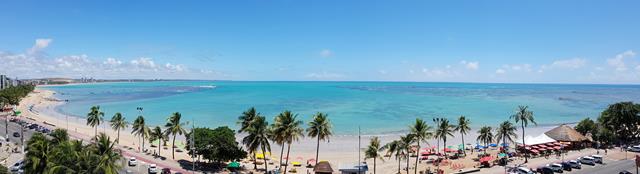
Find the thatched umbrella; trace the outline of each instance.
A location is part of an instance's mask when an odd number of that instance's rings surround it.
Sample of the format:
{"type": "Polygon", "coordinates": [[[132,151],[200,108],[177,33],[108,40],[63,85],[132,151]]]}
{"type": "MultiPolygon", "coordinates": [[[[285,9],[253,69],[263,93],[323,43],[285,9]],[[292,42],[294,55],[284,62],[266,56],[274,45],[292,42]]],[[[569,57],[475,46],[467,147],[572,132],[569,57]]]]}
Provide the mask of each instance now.
{"type": "Polygon", "coordinates": [[[333,172],[333,170],[329,162],[325,161],[321,161],[315,166],[313,170],[315,173],[316,174],[332,174],[333,172]]]}
{"type": "Polygon", "coordinates": [[[546,132],[545,133],[547,136],[553,139],[558,141],[571,142],[575,142],[588,141],[588,138],[581,134],[571,127],[564,124],[561,125],[546,132]]]}

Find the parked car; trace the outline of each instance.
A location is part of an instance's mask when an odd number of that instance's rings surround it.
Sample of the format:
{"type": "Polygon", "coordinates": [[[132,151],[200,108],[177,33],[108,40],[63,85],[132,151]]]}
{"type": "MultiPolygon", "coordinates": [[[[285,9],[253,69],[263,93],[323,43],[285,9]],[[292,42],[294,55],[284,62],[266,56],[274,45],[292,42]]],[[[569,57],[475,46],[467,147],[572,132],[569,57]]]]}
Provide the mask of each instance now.
{"type": "Polygon", "coordinates": [[[567,162],[572,166],[570,167],[577,169],[581,169],[581,163],[575,160],[571,160],[567,162]]]}
{"type": "Polygon", "coordinates": [[[21,137],[20,133],[16,132],[14,132],[13,135],[15,137],[21,137]]]}
{"type": "Polygon", "coordinates": [[[627,150],[633,152],[640,152],[640,145],[635,145],[637,146],[628,147],[627,150]]]}
{"type": "Polygon", "coordinates": [[[128,165],[131,166],[136,166],[137,165],[137,161],[135,157],[131,157],[128,161],[128,165]]]}
{"type": "Polygon", "coordinates": [[[171,172],[169,168],[163,168],[161,174],[171,174],[171,172]]]}
{"type": "Polygon", "coordinates": [[[563,170],[568,171],[572,171],[572,167],[570,163],[569,165],[569,162],[565,162],[567,161],[563,162],[560,163],[563,169],[563,170]]]}
{"type": "Polygon", "coordinates": [[[591,157],[587,156],[579,158],[576,160],[578,161],[582,164],[593,165],[595,165],[595,159],[591,157]]]}
{"type": "Polygon", "coordinates": [[[525,167],[518,167],[514,173],[521,174],[534,174],[532,173],[534,172],[529,169],[525,167]]]}
{"type": "Polygon", "coordinates": [[[537,168],[536,172],[540,174],[552,174],[554,173],[553,169],[547,166],[544,166],[537,168]]]}
{"type": "Polygon", "coordinates": [[[551,163],[553,164],[547,164],[547,166],[551,168],[554,172],[561,173],[563,173],[563,169],[561,164],[555,163],[551,163]]]}
{"type": "Polygon", "coordinates": [[[158,173],[158,169],[156,165],[157,164],[150,164],[148,169],[148,173],[151,174],[156,174],[158,173]]]}
{"type": "Polygon", "coordinates": [[[600,155],[592,155],[590,156],[594,159],[595,163],[597,163],[602,164],[603,162],[603,157],[600,155]]]}
{"type": "Polygon", "coordinates": [[[22,171],[24,168],[24,162],[25,164],[24,160],[20,160],[10,167],[10,171],[14,173],[23,173],[22,171]]]}
{"type": "Polygon", "coordinates": [[[620,172],[618,173],[620,174],[634,174],[632,172],[625,170],[620,172]]]}

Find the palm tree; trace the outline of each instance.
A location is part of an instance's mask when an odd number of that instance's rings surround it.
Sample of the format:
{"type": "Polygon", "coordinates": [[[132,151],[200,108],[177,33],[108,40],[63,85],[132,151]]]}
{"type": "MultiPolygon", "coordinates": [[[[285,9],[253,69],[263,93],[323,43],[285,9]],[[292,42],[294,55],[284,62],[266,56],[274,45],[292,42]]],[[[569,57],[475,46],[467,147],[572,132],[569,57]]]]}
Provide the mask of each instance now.
{"type": "MultiPolygon", "coordinates": [[[[436,137],[443,140],[443,146],[446,147],[447,137],[452,136],[453,136],[454,126],[450,124],[449,120],[445,118],[436,118],[436,128],[437,126],[435,133],[434,133],[436,137]]],[[[447,156],[445,151],[445,153],[445,159],[447,156]]]]}
{"type": "MultiPolygon", "coordinates": [[[[534,120],[534,116],[532,111],[527,110],[529,106],[518,106],[517,112],[513,115],[512,114],[511,118],[514,119],[516,123],[521,123],[522,133],[523,140],[522,144],[525,145],[525,138],[524,140],[525,132],[525,127],[527,127],[530,121],[532,124],[537,125],[537,124],[534,120]]],[[[525,151],[525,163],[529,162],[528,161],[528,153],[529,152],[525,151]]]]}
{"type": "MultiPolygon", "coordinates": [[[[411,136],[417,144],[417,148],[419,152],[420,146],[420,142],[427,142],[425,141],[433,136],[433,134],[430,130],[432,129],[426,122],[419,118],[417,118],[415,123],[411,126],[410,127],[410,134],[412,134],[412,136],[411,136]]],[[[419,155],[416,155],[416,158],[415,169],[414,173],[417,174],[418,167],[419,155]]]]}
{"type": "Polygon", "coordinates": [[[326,114],[318,112],[313,116],[313,120],[308,124],[310,128],[307,128],[308,136],[317,138],[316,159],[315,157],[316,162],[316,166],[319,161],[318,156],[319,158],[319,142],[322,140],[329,140],[329,138],[332,134],[331,128],[332,128],[331,124],[326,114]]]}
{"type": "Polygon", "coordinates": [[[412,152],[411,146],[415,141],[414,135],[410,133],[408,134],[400,137],[399,141],[399,145],[398,145],[404,155],[404,157],[406,160],[406,173],[409,173],[409,166],[410,158],[411,150],[412,152]]]}
{"type": "Polygon", "coordinates": [[[100,111],[100,106],[92,106],[89,113],[87,115],[87,125],[94,127],[95,131],[94,136],[97,136],[97,128],[101,123],[103,119],[104,113],[100,111]]]}
{"type": "Polygon", "coordinates": [[[394,140],[394,141],[387,143],[380,149],[385,150],[385,156],[389,156],[387,157],[390,159],[392,155],[393,155],[398,162],[398,169],[397,173],[399,174],[400,172],[400,163],[403,156],[402,141],[400,140],[394,140]]]}
{"type": "Polygon", "coordinates": [[[175,112],[169,117],[168,121],[165,125],[165,135],[173,135],[172,144],[172,159],[175,159],[175,143],[176,135],[182,135],[186,133],[186,131],[184,128],[186,125],[186,123],[181,123],[181,115],[179,112],[175,112]]]}
{"type": "Polygon", "coordinates": [[[126,120],[122,115],[122,114],[118,112],[118,113],[115,114],[110,121],[110,124],[113,129],[117,131],[117,137],[115,141],[119,144],[119,140],[120,130],[125,128],[128,127],[128,124],[126,120]]]}
{"type": "Polygon", "coordinates": [[[25,173],[29,174],[34,173],[44,173],[51,164],[47,163],[50,161],[52,147],[49,140],[41,133],[35,133],[32,137],[27,143],[27,152],[25,158],[25,173]]]}
{"type": "MultiPolygon", "coordinates": [[[[242,143],[246,146],[249,153],[254,154],[259,148],[264,155],[266,152],[271,150],[269,142],[268,127],[268,123],[264,117],[260,116],[256,116],[249,123],[243,132],[247,132],[247,136],[243,137],[242,143]]],[[[267,158],[265,155],[264,159],[265,171],[268,171],[268,163],[266,162],[267,158]]],[[[257,169],[256,163],[254,163],[254,169],[257,169]]]]}
{"type": "Polygon", "coordinates": [[[256,117],[260,116],[260,113],[256,111],[256,110],[253,106],[246,111],[243,112],[241,116],[238,117],[239,120],[238,123],[241,126],[239,130],[237,131],[240,133],[244,132],[250,124],[256,117]]]}
{"type": "Polygon", "coordinates": [[[378,152],[385,150],[381,147],[380,142],[380,141],[378,137],[373,137],[370,142],[366,150],[365,151],[365,158],[369,158],[373,159],[373,173],[376,174],[376,161],[377,159],[384,160],[382,157],[384,156],[378,152]]]}
{"type": "MultiPolygon", "coordinates": [[[[278,116],[279,122],[275,126],[275,132],[282,133],[283,138],[285,143],[287,143],[287,157],[284,164],[288,164],[291,146],[292,143],[298,141],[303,135],[304,129],[302,128],[303,122],[297,119],[297,114],[294,114],[290,111],[284,111],[278,116]]],[[[285,165],[285,169],[284,173],[286,174],[287,172],[288,165],[285,165]]]]}
{"type": "Polygon", "coordinates": [[[155,127],[155,128],[150,131],[149,136],[150,134],[149,139],[150,137],[149,141],[152,142],[156,140],[158,140],[158,151],[157,156],[160,157],[161,147],[161,142],[166,141],[166,140],[168,137],[163,133],[162,129],[158,126],[155,127]]]}
{"type": "Polygon", "coordinates": [[[132,125],[132,131],[131,133],[137,136],[139,136],[139,140],[143,141],[142,142],[141,145],[142,145],[140,149],[144,152],[144,149],[145,139],[147,139],[149,135],[149,131],[150,131],[145,122],[144,116],[140,115],[134,121],[132,125]]]}
{"type": "Polygon", "coordinates": [[[52,138],[51,143],[55,145],[57,145],[64,142],[68,141],[69,139],[68,133],[66,129],[56,129],[52,131],[50,135],[52,138]]]}
{"type": "Polygon", "coordinates": [[[117,174],[122,167],[118,161],[120,161],[122,156],[114,149],[115,142],[111,142],[109,137],[105,133],[101,133],[96,139],[92,149],[94,150],[94,154],[96,154],[99,158],[97,165],[95,168],[93,173],[112,174],[117,174]]]}
{"type": "Polygon", "coordinates": [[[514,143],[514,138],[517,138],[516,130],[517,130],[515,126],[510,122],[508,121],[503,121],[499,126],[496,131],[496,141],[497,141],[499,145],[501,141],[506,144],[508,142],[514,143]]]}
{"type": "MultiPolygon", "coordinates": [[[[482,143],[486,146],[486,145],[491,143],[493,141],[494,137],[493,133],[492,132],[492,128],[489,126],[483,126],[478,132],[478,136],[476,140],[482,143]]],[[[486,149],[484,150],[485,154],[486,154],[486,149]]]]}
{"type": "Polygon", "coordinates": [[[466,157],[466,151],[464,139],[464,135],[468,133],[470,130],[470,120],[464,116],[460,116],[458,120],[458,124],[456,126],[454,130],[460,132],[461,136],[463,152],[466,157]]]}

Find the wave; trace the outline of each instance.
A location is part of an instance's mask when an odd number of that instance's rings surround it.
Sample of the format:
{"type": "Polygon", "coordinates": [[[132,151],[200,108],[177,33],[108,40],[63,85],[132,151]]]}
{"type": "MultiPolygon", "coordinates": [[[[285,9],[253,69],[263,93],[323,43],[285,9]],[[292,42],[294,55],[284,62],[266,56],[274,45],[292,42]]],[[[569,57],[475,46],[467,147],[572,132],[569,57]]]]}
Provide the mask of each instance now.
{"type": "Polygon", "coordinates": [[[197,87],[201,88],[215,88],[218,86],[212,85],[204,85],[200,86],[197,87]]]}

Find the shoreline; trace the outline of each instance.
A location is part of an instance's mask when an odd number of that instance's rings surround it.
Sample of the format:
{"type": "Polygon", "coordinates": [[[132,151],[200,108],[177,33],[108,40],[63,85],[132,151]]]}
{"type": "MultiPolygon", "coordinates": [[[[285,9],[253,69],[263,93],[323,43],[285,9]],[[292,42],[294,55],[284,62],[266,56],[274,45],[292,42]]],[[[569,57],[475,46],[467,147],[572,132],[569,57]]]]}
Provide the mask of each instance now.
{"type": "MultiPolygon", "coordinates": [[[[47,99],[54,98],[54,91],[47,89],[37,89],[23,100],[19,106],[25,117],[30,117],[40,122],[45,122],[56,125],[57,128],[66,128],[68,124],[70,134],[78,134],[85,137],[93,137],[94,129],[84,124],[84,118],[73,116],[58,112],[56,108],[66,102],[47,99]],[[33,110],[28,109],[33,104],[33,110]]],[[[336,171],[341,166],[345,166],[355,164],[358,159],[358,140],[357,135],[335,135],[329,138],[329,142],[320,142],[320,155],[319,159],[329,161],[336,171]]],[[[305,137],[299,141],[292,144],[290,156],[293,158],[289,162],[296,161],[305,163],[307,159],[315,158],[316,146],[316,139],[305,137]]],[[[377,136],[383,145],[398,138],[405,133],[399,131],[391,134],[375,134],[361,135],[361,149],[367,146],[371,137],[377,136]]],[[[133,147],[136,151],[138,146],[138,138],[130,134],[131,129],[129,127],[121,131],[120,138],[121,146],[133,147]]],[[[379,172],[388,173],[395,172],[397,165],[394,158],[386,160],[388,162],[379,162],[377,167],[379,172]]],[[[104,132],[115,140],[117,133],[107,126],[110,116],[105,116],[104,121],[98,128],[98,132],[104,132]]],[[[547,131],[556,126],[547,126],[527,127],[527,135],[538,135],[547,131]]],[[[476,144],[477,129],[472,129],[464,138],[466,143],[476,144]]],[[[452,137],[448,137],[447,146],[461,144],[460,133],[454,133],[452,137]]],[[[281,146],[271,143],[271,157],[277,159],[280,153],[281,146]]],[[[176,158],[174,162],[191,159],[183,149],[183,152],[176,152],[176,158]]],[[[167,161],[171,160],[170,149],[162,149],[161,155],[167,157],[167,161]]],[[[158,148],[151,148],[148,142],[145,142],[145,147],[152,152],[158,148]]],[[[240,134],[236,134],[236,140],[240,143],[244,135],[240,134]]],[[[427,142],[432,146],[436,146],[438,143],[432,139],[427,142]]],[[[177,141],[184,141],[184,136],[178,136],[177,141]]],[[[440,141],[440,150],[445,147],[440,141]]],[[[298,169],[303,171],[307,168],[303,167],[298,169]]],[[[409,123],[414,120],[407,120],[407,126],[409,123]]],[[[517,139],[521,136],[519,130],[517,139]]],[[[249,163],[244,166],[252,166],[249,163]]],[[[362,158],[365,154],[360,154],[362,158]]],[[[372,164],[371,160],[368,164],[372,164]]]]}

